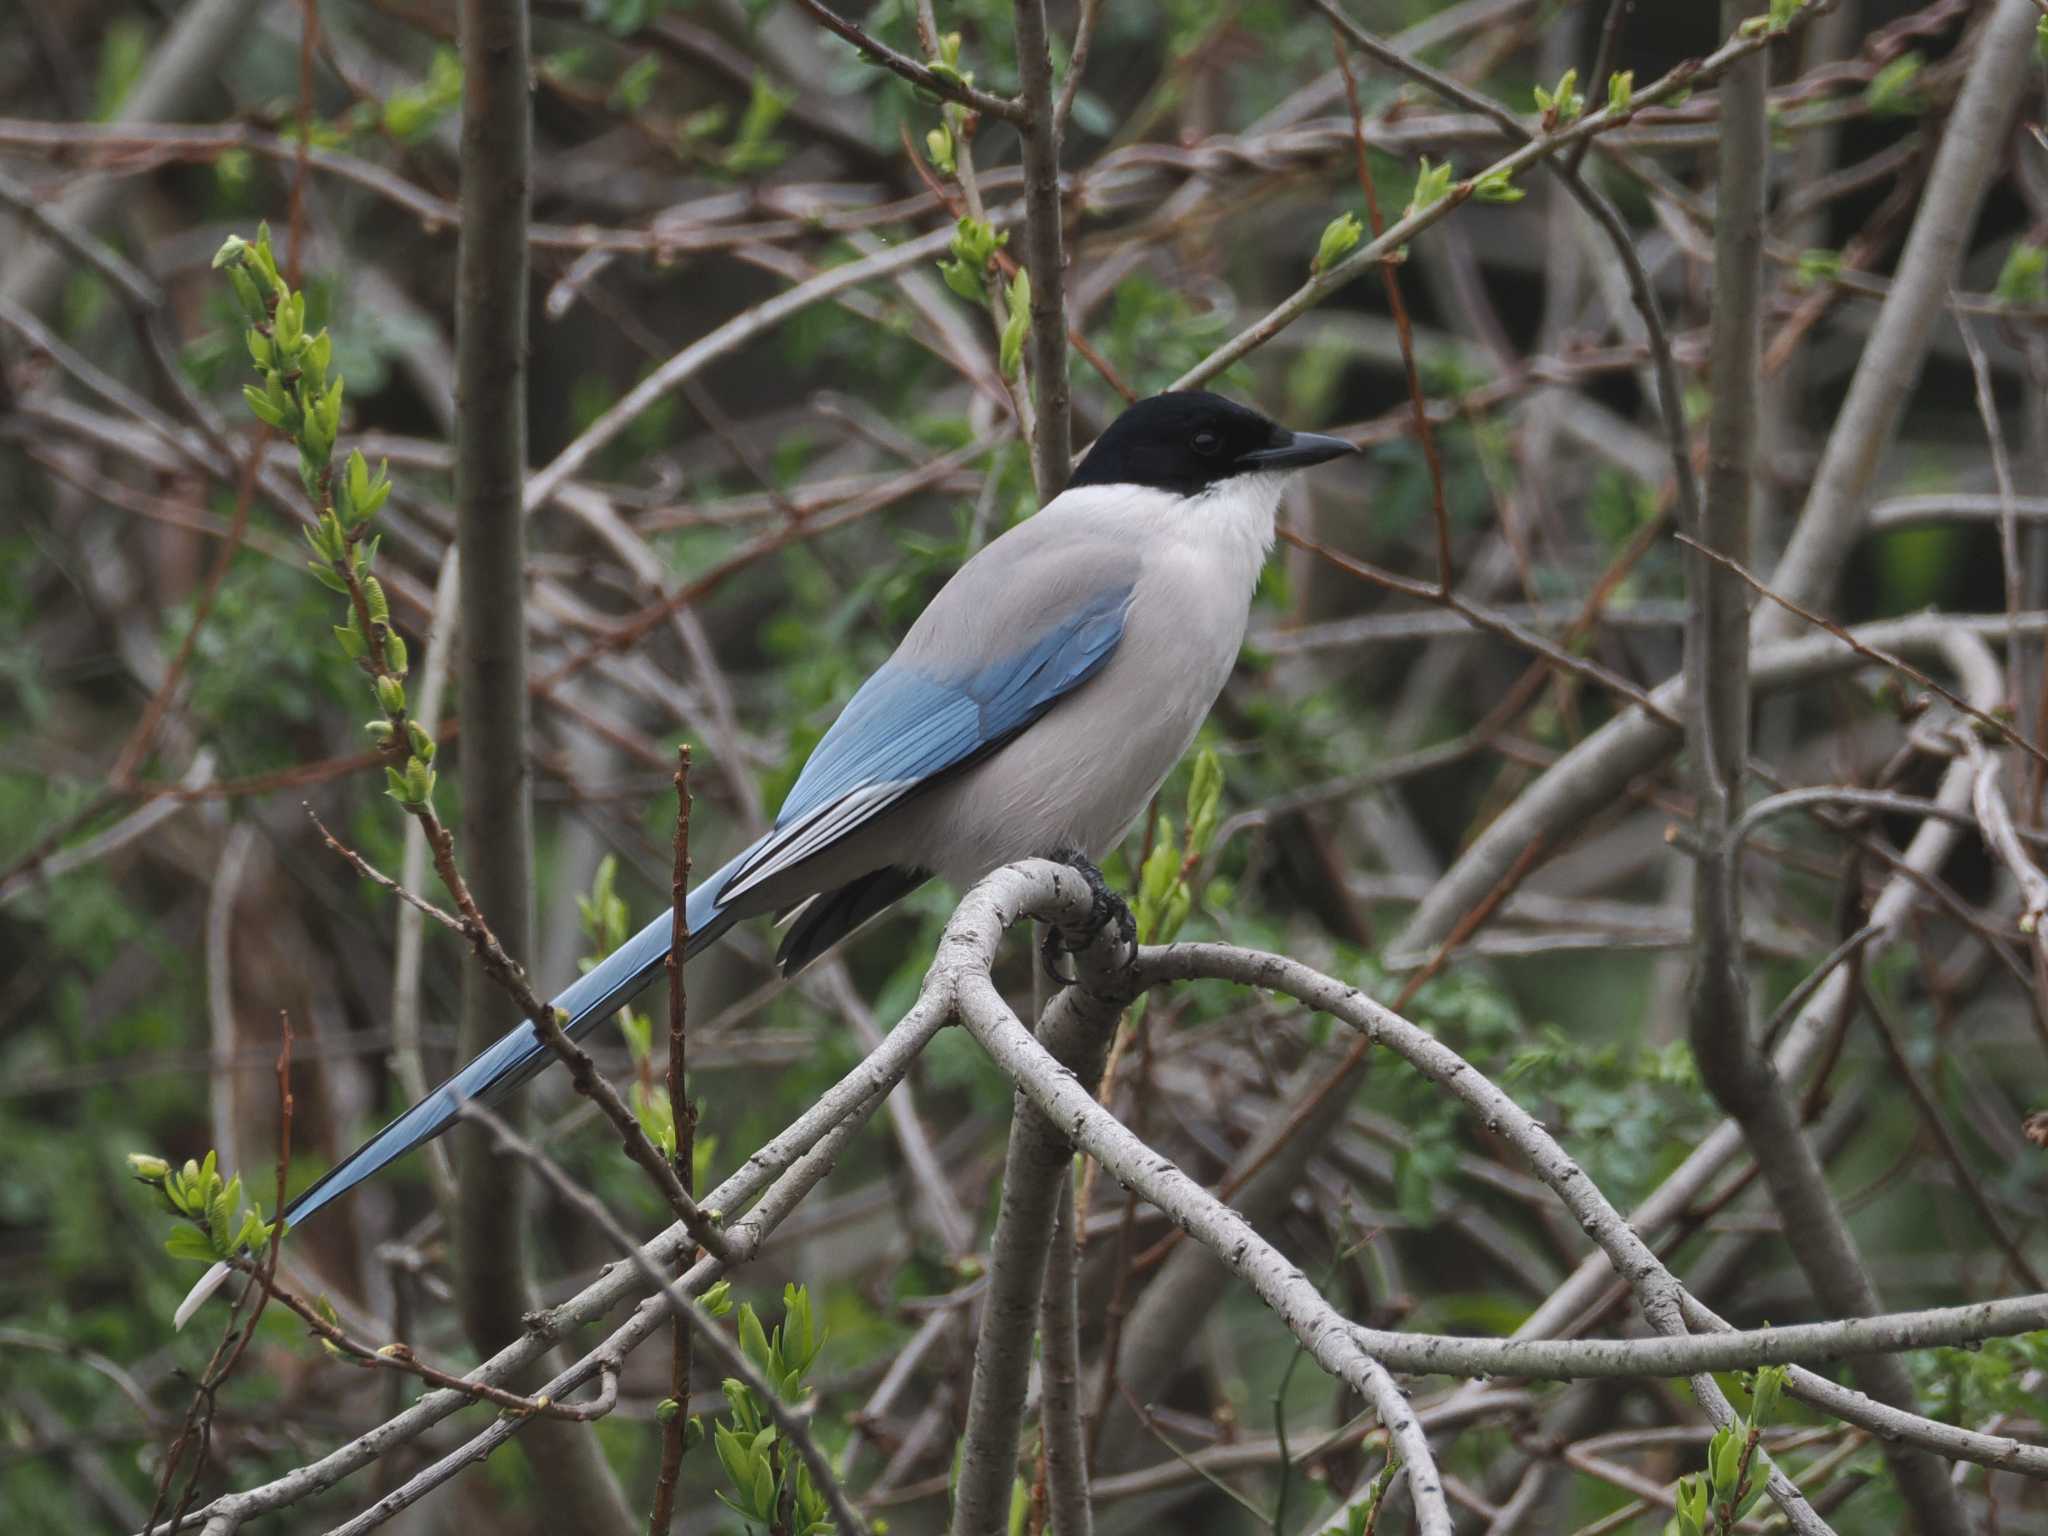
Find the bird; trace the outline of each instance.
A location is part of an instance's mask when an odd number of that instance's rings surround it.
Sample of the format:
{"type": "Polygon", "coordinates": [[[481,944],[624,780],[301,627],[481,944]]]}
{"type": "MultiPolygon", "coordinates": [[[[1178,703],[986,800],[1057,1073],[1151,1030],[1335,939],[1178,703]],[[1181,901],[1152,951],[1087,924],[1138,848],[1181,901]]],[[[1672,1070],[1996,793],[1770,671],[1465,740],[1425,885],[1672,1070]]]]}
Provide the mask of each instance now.
{"type": "MultiPolygon", "coordinates": [[[[889,659],[857,690],[811,753],[769,830],[686,895],[687,958],[702,951],[739,920],[773,913],[787,919],[775,960],[785,975],[796,972],[934,876],[963,891],[992,870],[1025,857],[1054,857],[1084,874],[1096,899],[1091,923],[1115,922],[1130,937],[1130,915],[1095,866],[1138,817],[1192,742],[1236,663],[1260,572],[1274,542],[1281,487],[1289,473],[1358,451],[1339,436],[1287,430],[1248,406],[1202,390],[1157,393],[1130,404],[1095,440],[1059,495],[968,558],[928,604],[889,659]]],[[[342,1160],[285,1208],[291,1228],[453,1124],[463,1098],[494,1102],[540,1071],[552,1053],[524,1021],[342,1160]]],[[[624,1006],[664,967],[672,942],[672,914],[662,914],[551,1001],[572,1039],[624,1006]]],[[[179,1328],[228,1274],[217,1264],[177,1309],[179,1328]]]]}

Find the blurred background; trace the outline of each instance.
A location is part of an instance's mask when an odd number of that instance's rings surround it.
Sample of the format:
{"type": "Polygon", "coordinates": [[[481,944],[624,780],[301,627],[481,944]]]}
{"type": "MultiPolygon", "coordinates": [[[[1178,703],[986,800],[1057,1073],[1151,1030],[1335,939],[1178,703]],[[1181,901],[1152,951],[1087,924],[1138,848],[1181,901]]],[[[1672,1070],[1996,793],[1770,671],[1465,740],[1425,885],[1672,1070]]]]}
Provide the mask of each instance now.
{"type": "MultiPolygon", "coordinates": [[[[463,946],[415,924],[320,845],[303,804],[384,871],[431,885],[365,748],[363,682],[329,640],[333,599],[306,574],[292,455],[247,420],[242,320],[212,254],[267,219],[348,382],[342,442],[392,466],[380,568],[429,720],[460,717],[446,662],[460,56],[440,0],[318,0],[266,0],[4,0],[0,78],[0,1209],[0,1504],[28,1529],[135,1530],[218,1327],[168,1325],[197,1267],[164,1254],[168,1224],[123,1158],[218,1154],[270,1202],[280,1013],[294,1029],[292,1187],[302,1186],[450,1066],[463,946]]],[[[1037,504],[993,320],[922,258],[763,320],[765,302],[1021,194],[1016,133],[925,99],[791,6],[751,0],[534,0],[530,462],[544,466],[668,357],[714,332],[733,342],[583,466],[528,523],[539,931],[529,969],[553,990],[601,945],[584,908],[602,877],[638,927],[668,901],[674,746],[691,744],[699,868],[755,836],[835,713],[960,560],[1037,504]]],[[[1388,591],[1307,547],[1283,544],[1266,573],[1242,665],[1202,737],[1224,769],[1223,824],[1191,861],[1190,935],[1279,949],[1392,995],[1408,913],[1476,834],[1627,700],[1451,610],[1388,591]]],[[[1548,175],[1528,172],[1521,201],[1468,204],[1414,242],[1397,271],[1435,436],[1459,592],[1643,688],[1678,671],[1685,590],[1644,328],[1611,245],[1548,175]]],[[[1281,0],[1054,1],[1055,65],[1093,31],[1063,145],[1077,446],[1134,396],[1169,385],[1303,284],[1332,219],[1366,215],[1331,25],[1281,0]]],[[[2033,1288],[2048,1170],[2022,1119],[2047,1102],[2037,999],[2008,876],[1966,835],[1912,928],[1863,978],[1894,1039],[1851,1019],[1805,1108],[1886,1303],[1921,1307],[2033,1288]]],[[[1414,1002],[1413,1015],[1508,1083],[1627,1210],[1719,1121],[1683,1046],[1690,882],[1683,772],[1667,765],[1556,842],[1414,1002]]],[[[963,1032],[951,1030],[735,1288],[773,1313],[786,1280],[806,1283],[827,1329],[818,1424],[857,1493],[898,1532],[939,1530],[972,1344],[973,1254],[992,1222],[1011,1089],[963,1032]]],[[[1782,549],[1881,303],[1989,3],[1844,0],[1773,46],[1758,568],[1782,549]]],[[[1910,613],[2004,614],[2001,507],[2017,507],[2019,607],[2048,608],[2048,264],[2040,65],[2036,64],[1899,430],[1825,611],[1847,624],[1910,613]]],[[[1585,1241],[1497,1141],[1398,1063],[1373,1062],[1243,1203],[1349,1316],[1381,1326],[1508,1332],[1579,1263],[1585,1241]]],[[[1357,1413],[1251,1296],[1212,1284],[1138,1372],[1152,1427],[1105,1393],[1100,1521],[1221,1532],[1306,1528],[1378,1462],[1324,1437],[1357,1413]]],[[[738,933],[691,970],[701,1183],[720,1179],[847,1068],[910,1001],[957,894],[931,885],[793,985],[772,981],[765,924],[738,933]]],[[[1366,272],[1210,383],[1295,427],[1344,433],[1367,452],[1291,486],[1282,521],[1310,541],[1426,582],[1437,577],[1431,479],[1384,285],[1366,272]]],[[[1675,1383],[1503,1389],[1443,1453],[1475,1531],[1540,1467],[1526,1530],[1662,1530],[1665,1510],[1630,1500],[1700,1463],[1699,1417],[1675,1383]],[[1575,1460],[1561,1448],[1601,1433],[1637,1439],[1575,1460]]],[[[1128,1122],[1212,1184],[1347,1053],[1326,1019],[1217,985],[1155,1003],[1110,1092],[1128,1122]]],[[[1356,21],[1525,116],[1569,68],[1595,108],[1624,69],[1637,89],[1723,41],[1712,5],[1356,0],[1356,21]]],[[[1600,137],[1582,170],[1619,207],[1668,316],[1695,445],[1705,442],[1717,98],[1701,92],[1600,137]]],[[[287,1245],[286,1272],[363,1336],[462,1364],[430,1157],[414,1155],[287,1245]]],[[[278,1476],[389,1417],[418,1384],[336,1363],[276,1309],[217,1408],[205,1494],[278,1476]]],[[[1763,1016],[1849,931],[1889,867],[1834,829],[1776,822],[1747,872],[1752,979],[1763,1016]]],[[[1835,674],[1759,702],[1755,751],[1784,784],[1872,784],[1930,794],[1944,765],[1904,753],[1916,690],[1876,672],[1835,674]]],[[[1820,1316],[1758,1191],[1733,1178],[1663,1237],[1687,1283],[1741,1325],[1820,1316]]],[[[1426,160],[1470,175],[1505,152],[1493,125],[1361,60],[1357,90],[1378,204],[1398,217],[1426,160]]],[[[1104,1179],[1089,1202],[1083,1362],[1142,1324],[1162,1222],[1104,1179]]],[[[1926,1409],[1977,1426],[2042,1416],[2040,1340],[1911,1357],[1926,1409]]],[[[642,1234],[666,1216],[557,1072],[529,1090],[541,1141],[642,1234]]],[[[1846,1532],[1897,1529],[1898,1501],[1870,1443],[1819,1421],[1789,1453],[1846,1532]]],[[[392,1523],[407,1532],[540,1529],[530,1466],[507,1449],[392,1523]]],[[[653,1475],[667,1351],[645,1350],[596,1433],[637,1508],[653,1475]]],[[[258,1529],[326,1530],[477,1430],[475,1409],[258,1529]]],[[[587,1284],[611,1251],[565,1208],[535,1198],[535,1261],[547,1302],[587,1284]]],[[[936,17],[980,87],[1017,89],[1009,7],[948,0],[936,17]]],[[[684,1530],[737,1529],[703,1450],[684,1464],[684,1530]]],[[[1144,848],[1185,829],[1186,765],[1110,870],[1127,887],[1144,848]]],[[[2048,1530],[2039,1486],[1993,1478],[2003,1531],[2048,1530]]],[[[885,0],[856,16],[872,36],[923,57],[914,8],[885,0]]],[[[592,1038],[617,1076],[635,1071],[625,1033],[592,1038]]],[[[1877,816],[1859,835],[1900,848],[1916,823],[1877,816]]],[[[2041,779],[2018,765],[2016,812],[2038,820],[2041,779]]],[[[1028,995],[1029,946],[1013,942],[1000,979],[1028,995]]]]}

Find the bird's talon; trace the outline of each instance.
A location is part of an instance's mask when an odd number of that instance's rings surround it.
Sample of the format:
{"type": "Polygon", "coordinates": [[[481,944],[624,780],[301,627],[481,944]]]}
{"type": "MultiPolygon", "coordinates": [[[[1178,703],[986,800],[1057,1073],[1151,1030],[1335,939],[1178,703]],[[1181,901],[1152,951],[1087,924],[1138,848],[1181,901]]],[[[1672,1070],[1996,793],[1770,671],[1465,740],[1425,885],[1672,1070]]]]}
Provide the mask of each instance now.
{"type": "Polygon", "coordinates": [[[1060,966],[1060,957],[1071,952],[1061,941],[1059,929],[1048,927],[1045,931],[1041,944],[1040,954],[1042,966],[1049,979],[1062,988],[1078,981],[1078,972],[1063,973],[1060,966]]]}

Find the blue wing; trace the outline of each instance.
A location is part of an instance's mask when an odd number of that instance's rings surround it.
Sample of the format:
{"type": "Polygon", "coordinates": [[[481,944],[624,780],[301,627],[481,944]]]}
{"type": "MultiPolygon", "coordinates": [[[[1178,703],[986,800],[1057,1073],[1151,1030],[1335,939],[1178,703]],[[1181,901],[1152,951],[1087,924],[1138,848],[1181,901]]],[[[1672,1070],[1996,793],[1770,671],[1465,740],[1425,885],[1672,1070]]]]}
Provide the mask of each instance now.
{"type": "Polygon", "coordinates": [[[1041,634],[1010,653],[948,677],[892,660],[868,679],[817,746],[785,802],[773,831],[740,857],[719,893],[729,903],[830,845],[933,780],[976,759],[1023,729],[1105,664],[1122,636],[1132,585],[1123,583],[1104,587],[1073,605],[1041,634]]]}

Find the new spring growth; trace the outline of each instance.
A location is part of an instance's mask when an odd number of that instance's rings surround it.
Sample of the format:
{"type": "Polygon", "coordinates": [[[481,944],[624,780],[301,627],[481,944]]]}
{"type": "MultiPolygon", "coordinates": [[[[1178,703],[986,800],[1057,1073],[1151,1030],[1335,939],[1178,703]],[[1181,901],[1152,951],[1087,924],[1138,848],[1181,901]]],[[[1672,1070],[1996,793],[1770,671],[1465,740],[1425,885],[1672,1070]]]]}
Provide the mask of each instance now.
{"type": "Polygon", "coordinates": [[[963,36],[956,30],[939,38],[939,57],[931,61],[928,67],[933,76],[960,87],[971,87],[974,81],[973,71],[963,71],[959,66],[963,36]]]}
{"type": "Polygon", "coordinates": [[[1738,30],[1740,36],[1747,38],[1787,30],[1810,0],[1769,0],[1769,8],[1765,15],[1748,18],[1738,30]]]}
{"type": "Polygon", "coordinates": [[[345,621],[332,629],[342,653],[369,675],[383,719],[368,722],[372,740],[402,763],[387,764],[388,793],[408,808],[425,807],[433,793],[435,744],[429,732],[408,717],[404,682],[410,663],[405,643],[391,623],[388,597],[373,571],[379,543],[370,526],[392,490],[386,464],[373,471],[359,449],[351,452],[337,473],[334,458],[345,394],[341,376],[328,377],[334,348],[327,329],[308,335],[306,294],[291,288],[278,269],[266,224],[253,242],[231,235],[216,254],[213,267],[225,271],[248,325],[244,340],[262,384],[245,386],[244,397],[256,418],[292,439],[299,451],[300,478],[314,509],[313,523],[303,531],[314,558],[308,564],[315,578],[346,601],[345,621]]]}
{"type": "Polygon", "coordinates": [[[1204,748],[1195,761],[1186,806],[1186,837],[1177,840],[1171,819],[1162,814],[1156,826],[1153,847],[1141,869],[1134,915],[1142,942],[1165,943],[1173,941],[1192,909],[1193,893],[1188,879],[1210,847],[1221,816],[1224,781],[1220,761],[1213,749],[1204,748]]]}
{"type": "Polygon", "coordinates": [[[1311,275],[1317,275],[1331,267],[1359,243],[1363,234],[1362,226],[1354,214],[1347,211],[1330,221],[1322,233],[1316,253],[1311,264],[1311,275]]]}
{"type": "Polygon", "coordinates": [[[1666,1536],[1715,1536],[1730,1532],[1765,1492],[1767,1479],[1758,1463],[1758,1448],[1763,1430],[1773,1418],[1783,1393],[1789,1368],[1777,1366],[1758,1369],[1750,1380],[1751,1412],[1718,1430],[1709,1445],[1706,1472],[1681,1477],[1675,1491],[1675,1513],[1665,1528],[1666,1536]]]}
{"type": "MultiPolygon", "coordinates": [[[[746,1384],[728,1377],[721,1386],[728,1403],[728,1419],[714,1427],[714,1445],[733,1492],[718,1491],[719,1498],[745,1519],[770,1529],[789,1530],[796,1536],[822,1536],[832,1530],[825,1501],[813,1483],[806,1462],[792,1454],[778,1454],[780,1435],[746,1384]]],[[[823,1346],[824,1337],[815,1325],[807,1289],[791,1284],[784,1289],[784,1322],[769,1334],[750,1303],[739,1306],[737,1338],[743,1354],[786,1404],[800,1403],[809,1391],[805,1378],[823,1346]]]]}
{"type": "Polygon", "coordinates": [[[999,355],[1001,371],[1006,378],[1015,377],[1021,364],[1022,347],[1030,326],[1031,285],[1028,271],[1020,268],[1009,286],[1007,297],[1007,317],[1001,333],[999,355]]]}
{"type": "Polygon", "coordinates": [[[997,250],[1007,244],[1008,233],[995,231],[987,222],[964,216],[959,219],[951,245],[949,258],[938,263],[943,278],[949,288],[964,299],[976,304],[986,303],[986,271],[997,250]]]}
{"type": "Polygon", "coordinates": [[[184,1218],[187,1224],[176,1228],[165,1243],[171,1257],[213,1264],[244,1250],[260,1249],[276,1231],[276,1223],[264,1223],[260,1205],[243,1206],[241,1177],[223,1181],[218,1171],[216,1154],[210,1150],[203,1161],[189,1160],[179,1169],[160,1157],[140,1153],[128,1155],[129,1167],[138,1181],[155,1188],[170,1212],[184,1218]]]}
{"type": "Polygon", "coordinates": [[[1412,196],[1405,208],[1403,217],[1408,218],[1441,202],[1449,193],[1453,177],[1452,166],[1447,162],[1433,166],[1426,156],[1419,161],[1417,178],[1412,196]]]}
{"type": "Polygon", "coordinates": [[[1534,88],[1535,99],[1542,116],[1542,127],[1545,132],[1573,123],[1582,115],[1586,98],[1577,88],[1577,69],[1571,68],[1564,71],[1553,91],[1539,86],[1534,88]]]}

